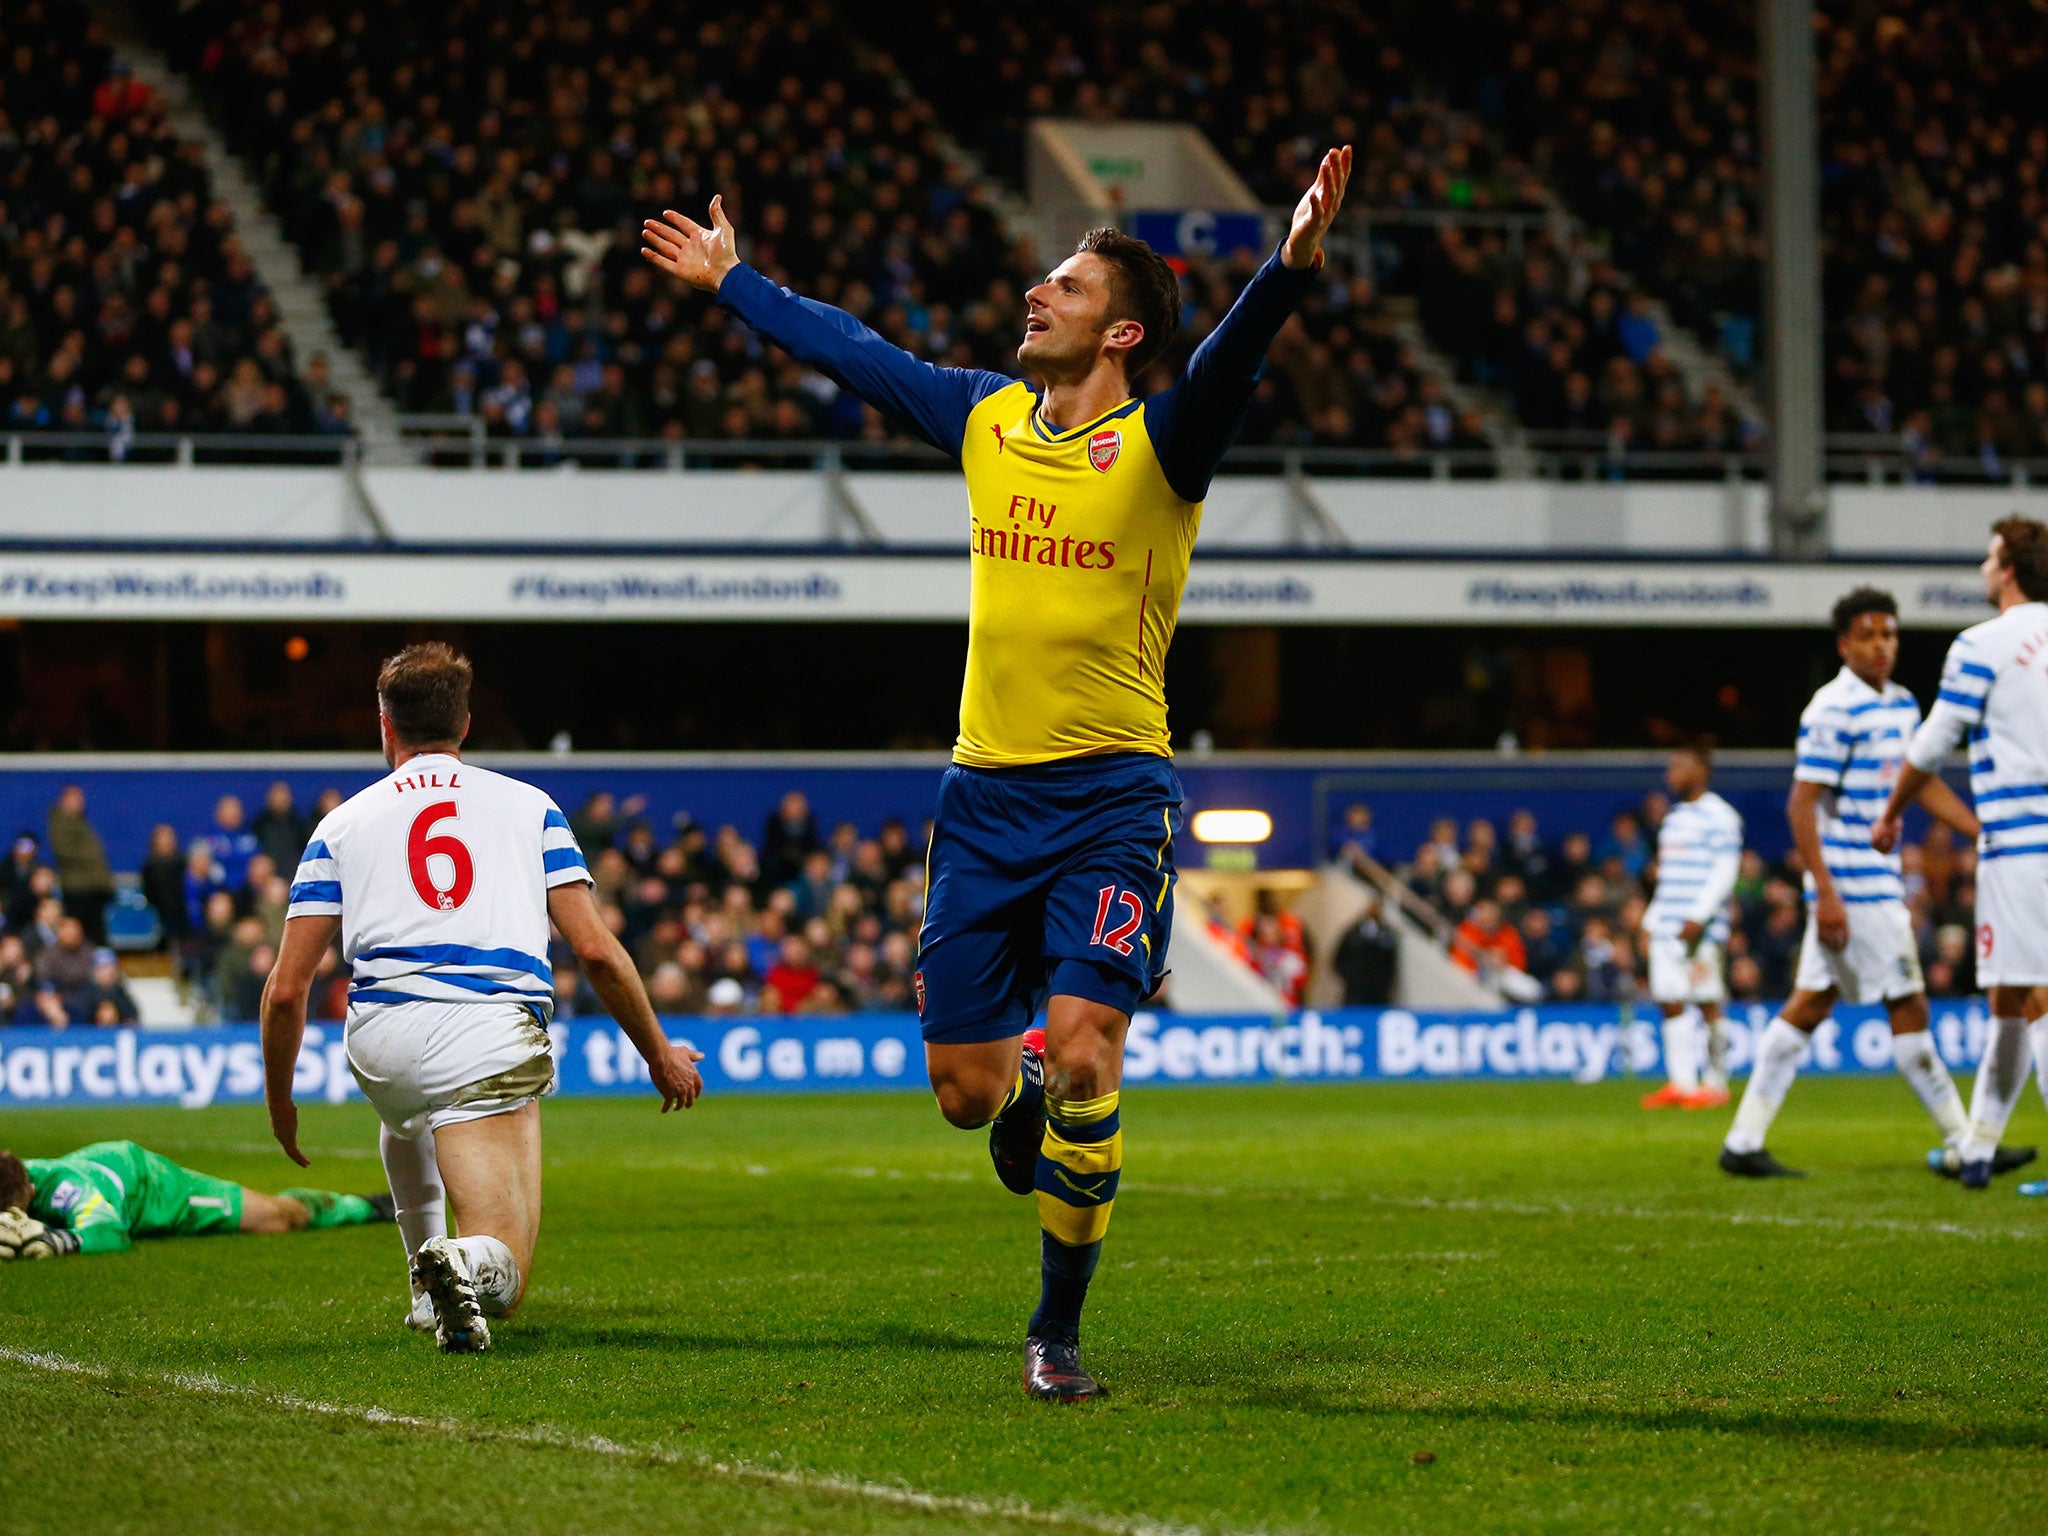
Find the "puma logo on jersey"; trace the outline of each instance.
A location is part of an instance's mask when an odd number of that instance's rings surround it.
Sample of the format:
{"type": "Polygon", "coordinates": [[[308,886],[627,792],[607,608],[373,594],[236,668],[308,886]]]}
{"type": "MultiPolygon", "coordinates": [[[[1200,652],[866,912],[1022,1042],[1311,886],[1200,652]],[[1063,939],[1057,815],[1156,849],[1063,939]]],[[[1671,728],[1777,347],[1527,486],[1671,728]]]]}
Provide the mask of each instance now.
{"type": "Polygon", "coordinates": [[[995,435],[998,453],[1001,454],[1005,445],[1005,437],[1003,428],[1000,423],[991,423],[990,429],[995,435]]]}

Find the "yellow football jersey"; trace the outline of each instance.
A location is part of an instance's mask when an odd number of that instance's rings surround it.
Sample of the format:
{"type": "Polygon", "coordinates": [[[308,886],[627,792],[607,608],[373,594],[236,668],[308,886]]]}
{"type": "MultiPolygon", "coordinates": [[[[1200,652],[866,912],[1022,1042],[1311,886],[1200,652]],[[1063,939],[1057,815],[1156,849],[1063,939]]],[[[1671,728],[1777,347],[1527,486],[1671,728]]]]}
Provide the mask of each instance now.
{"type": "Polygon", "coordinates": [[[895,347],[846,312],[794,294],[743,264],[723,279],[718,299],[754,327],[848,386],[962,464],[968,485],[971,523],[970,636],[955,762],[979,768],[1003,768],[1118,751],[1171,755],[1162,672],[1186,582],[1207,486],[1253,395],[1266,349],[1313,280],[1312,271],[1286,269],[1277,250],[1250,281],[1171,387],[1070,430],[1055,433],[1036,415],[1037,393],[1027,384],[987,370],[937,367],[895,347]]]}
{"type": "Polygon", "coordinates": [[[1143,401],[1131,400],[1091,423],[1057,434],[1036,414],[1037,395],[1020,381],[981,400],[970,412],[960,454],[969,492],[971,568],[968,652],[955,760],[974,767],[1006,767],[1113,751],[1171,754],[1162,674],[1203,509],[1169,487],[1145,427],[1143,401]]]}

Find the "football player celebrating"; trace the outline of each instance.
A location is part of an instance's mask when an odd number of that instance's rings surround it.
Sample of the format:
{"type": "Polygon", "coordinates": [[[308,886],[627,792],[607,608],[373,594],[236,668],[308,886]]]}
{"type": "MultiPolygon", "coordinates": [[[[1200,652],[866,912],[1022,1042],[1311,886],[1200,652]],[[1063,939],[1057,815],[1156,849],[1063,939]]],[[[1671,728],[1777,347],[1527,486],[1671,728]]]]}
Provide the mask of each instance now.
{"type": "Polygon", "coordinates": [[[0,1262],[123,1251],[137,1238],[213,1235],[240,1232],[271,1234],[370,1224],[393,1220],[393,1201],[386,1195],[358,1196],[298,1187],[272,1195],[188,1169],[131,1141],[98,1142],[53,1159],[28,1159],[0,1150],[0,1262]]]}
{"type": "Polygon", "coordinates": [[[998,1177],[1016,1194],[1036,1192],[1041,1229],[1041,1301],[1026,1330],[1025,1381],[1032,1396],[1069,1402],[1101,1393],[1078,1359],[1079,1320],[1117,1191],[1122,1155],[1118,1096],[1128,1019],[1163,977],[1175,882],[1171,847],[1184,795],[1172,765],[1162,676],[1208,486],[1250,403],[1265,352],[1322,265],[1322,241],[1341,205],[1353,158],[1349,146],[1327,152],[1282,241],[1170,388],[1136,399],[1133,384],[1174,339],[1183,302],[1175,272],[1143,242],[1103,227],[1028,292],[1017,362],[1031,381],[928,364],[891,345],[845,312],[789,293],[740,260],[732,224],[715,197],[705,227],[672,210],[644,225],[644,255],[660,270],[699,289],[959,462],[967,479],[971,584],[968,651],[958,743],[937,804],[918,982],[928,1072],[944,1116],[959,1128],[989,1127],[998,1177]],[[1042,1006],[1044,1035],[1027,1031],[1042,1006]]]}
{"type": "Polygon", "coordinates": [[[339,933],[353,978],[344,1037],[351,1071],[383,1121],[380,1143],[415,1293],[410,1326],[433,1329],[444,1352],[475,1352],[490,1347],[489,1317],[506,1317],[519,1305],[530,1269],[542,1208],[539,1098],[552,1090],[550,919],[574,950],[597,995],[646,1061],[664,1110],[691,1105],[701,1089],[697,1052],[665,1039],[633,963],[599,915],[586,862],[561,810],[541,790],[460,760],[469,724],[470,663],[443,643],[413,645],[385,663],[377,683],[383,752],[393,771],[331,812],[315,829],[292,886],[284,940],[260,1008],[268,1106],[277,1141],[303,1167],[291,1081],[304,1031],[307,995],[319,962],[339,933]],[[449,1238],[444,1208],[451,1205],[461,1236],[449,1238]]]}

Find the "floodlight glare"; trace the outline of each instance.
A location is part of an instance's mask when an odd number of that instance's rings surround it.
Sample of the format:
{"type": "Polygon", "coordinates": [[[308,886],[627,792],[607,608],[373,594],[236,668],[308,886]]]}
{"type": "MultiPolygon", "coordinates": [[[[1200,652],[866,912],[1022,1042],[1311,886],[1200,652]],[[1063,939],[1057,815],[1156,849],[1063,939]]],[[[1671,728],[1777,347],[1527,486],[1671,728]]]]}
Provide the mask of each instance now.
{"type": "Polygon", "coordinates": [[[1213,809],[1199,812],[1193,817],[1192,830],[1196,840],[1206,843],[1252,844],[1266,842],[1272,835],[1272,820],[1266,812],[1249,809],[1213,809]]]}

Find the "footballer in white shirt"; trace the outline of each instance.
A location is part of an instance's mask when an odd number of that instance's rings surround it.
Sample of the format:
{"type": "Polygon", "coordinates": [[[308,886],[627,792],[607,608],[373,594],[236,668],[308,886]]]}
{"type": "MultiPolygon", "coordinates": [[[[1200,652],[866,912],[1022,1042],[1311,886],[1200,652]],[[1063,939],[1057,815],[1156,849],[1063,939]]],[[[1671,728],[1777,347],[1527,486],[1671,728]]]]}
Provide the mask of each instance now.
{"type": "MultiPolygon", "coordinates": [[[[1896,602],[1891,593],[1861,586],[1838,600],[1831,616],[1842,669],[1816,692],[1801,715],[1788,821],[1806,870],[1807,919],[1793,994],[1758,1039],[1751,1075],[1718,1160],[1723,1171],[1745,1177],[1798,1176],[1770,1153],[1764,1144],[1813,1031],[1831,1015],[1836,1001],[1885,1004],[1891,1025],[1893,1061],[1937,1125],[1943,1144],[1934,1161],[1939,1171],[1959,1162],[1967,1121],[1960,1096],[1928,1033],[1929,1009],[1898,854],[1873,848],[1870,833],[1901,770],[1908,744],[1922,720],[1912,692],[1892,680],[1900,645],[1896,602]]],[[[1936,777],[1921,789],[1918,802],[1932,815],[1974,839],[1978,820],[1956,794],[1936,777]]]]}
{"type": "Polygon", "coordinates": [[[1728,910],[1744,845],[1741,814],[1710,788],[1712,767],[1709,750],[1703,745],[1676,749],[1667,763],[1666,785],[1673,799],[1658,830],[1655,891],[1641,921],[1649,960],[1649,992],[1664,1016],[1663,1039],[1667,1084],[1642,1098],[1643,1108],[1711,1108],[1728,1100],[1722,1041],[1722,1009],[1726,996],[1721,957],[1729,931],[1728,910]],[[1709,1033],[1707,1079],[1703,1084],[1698,1040],[1701,1026],[1709,1033]]]}
{"type": "Polygon", "coordinates": [[[562,812],[545,793],[521,781],[463,763],[459,752],[469,727],[470,662],[445,644],[414,644],[385,663],[377,680],[382,745],[392,772],[334,810],[316,827],[292,885],[285,934],[260,1008],[268,1104],[274,1133],[287,1154],[304,1167],[291,1091],[312,979],[338,934],[352,978],[344,1040],[351,1071],[381,1118],[380,1144],[413,1285],[412,1327],[432,1331],[447,1352],[476,1352],[490,1346],[489,1318],[509,1316],[522,1299],[538,1232],[542,1191],[539,1098],[552,1090],[550,923],[567,941],[601,1001],[644,1058],[664,1110],[692,1105],[701,1090],[700,1053],[666,1040],[631,960],[599,915],[586,862],[562,812]],[[461,1237],[447,1235],[450,1208],[461,1237]]]}
{"type": "Polygon", "coordinates": [[[1968,1132],[1960,1150],[1960,1179],[1967,1188],[1984,1189],[2002,1161],[1997,1145],[2026,1082],[2029,1051],[2048,1095],[2048,525],[2014,516],[1995,523],[1980,571],[1997,616],[1962,632],[1952,644],[1942,672],[1937,701],[1908,747],[1905,764],[1872,833],[1872,845],[1885,852],[1897,845],[1902,812],[1932,780],[1949,753],[1967,741],[1972,794],[1979,822],[1977,886],[1977,978],[1988,994],[1994,1024],[1973,1089],[1968,1132]]]}

